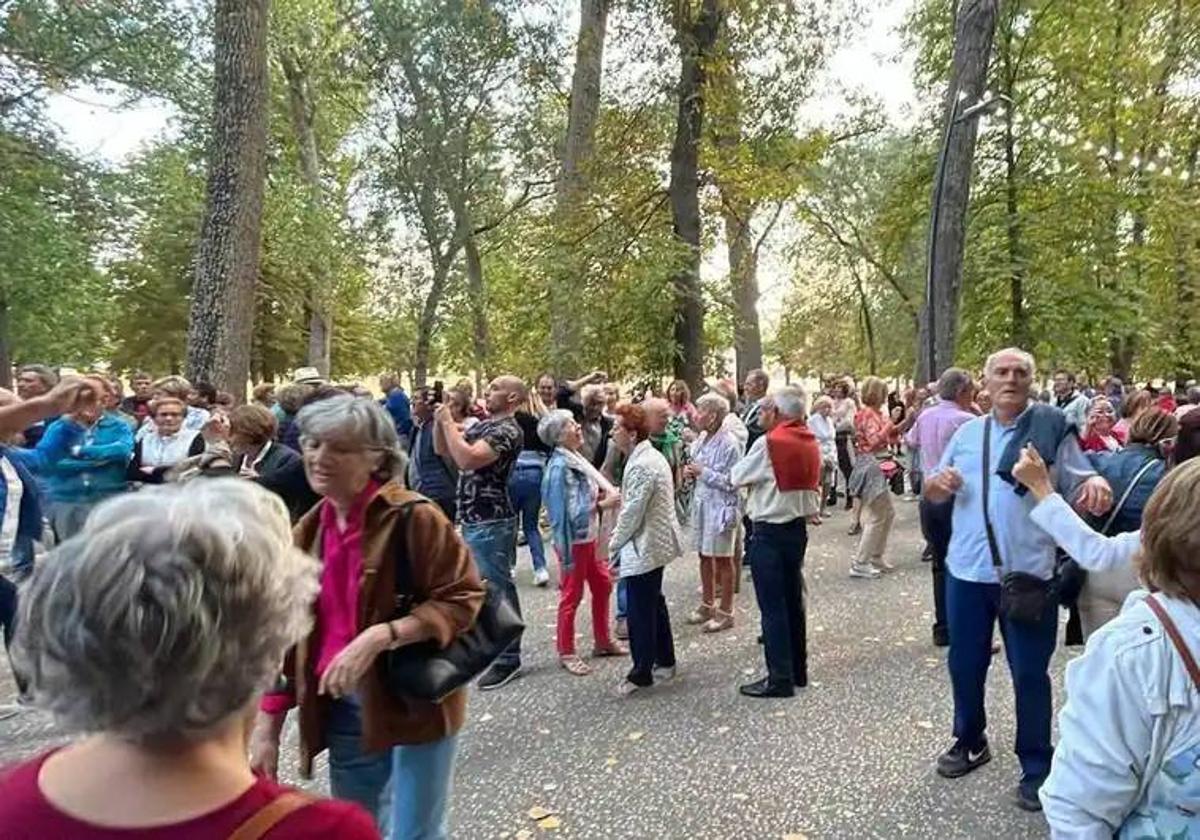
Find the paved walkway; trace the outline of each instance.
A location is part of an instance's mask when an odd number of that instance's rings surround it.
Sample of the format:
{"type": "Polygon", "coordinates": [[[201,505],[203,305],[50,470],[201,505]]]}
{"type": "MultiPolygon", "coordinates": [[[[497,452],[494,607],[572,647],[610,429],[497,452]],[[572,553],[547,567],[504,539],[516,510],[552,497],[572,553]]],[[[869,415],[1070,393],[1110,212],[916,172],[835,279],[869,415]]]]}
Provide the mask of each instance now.
{"type": "MultiPolygon", "coordinates": [[[[952,709],[942,651],[930,646],[929,568],[921,562],[915,504],[897,501],[899,516],[891,554],[900,569],[880,581],[849,580],[846,573],[854,540],[846,535],[847,517],[842,513],[815,531],[806,563],[810,594],[810,686],[792,700],[753,701],[739,696],[735,688],[762,668],[751,585],[742,588],[736,629],[709,637],[682,622],[696,600],[697,575],[695,559],[676,562],[666,576],[681,673],[672,684],[621,700],[614,691],[627,665],[625,660],[601,660],[592,676],[574,679],[557,667],[553,644],[556,592],[533,588],[525,552],[519,565],[520,594],[529,626],[525,639],[527,675],[497,692],[473,695],[461,749],[452,814],[453,837],[466,839],[550,837],[599,838],[1033,838],[1047,835],[1042,817],[1019,812],[1007,798],[1019,772],[1011,748],[1014,730],[1010,682],[1002,657],[989,686],[990,735],[995,757],[990,765],[955,783],[938,778],[932,770],[933,758],[948,745],[952,709]],[[553,812],[558,828],[543,828],[529,817],[532,808],[553,812]]],[[[0,764],[29,755],[63,739],[40,713],[0,722],[0,764]]],[[[577,616],[581,652],[589,650],[587,606],[577,616]]],[[[0,702],[12,701],[6,668],[0,668],[0,702]]],[[[1065,655],[1060,648],[1052,670],[1058,692],[1065,655]]],[[[283,760],[294,769],[294,754],[283,760]]]]}

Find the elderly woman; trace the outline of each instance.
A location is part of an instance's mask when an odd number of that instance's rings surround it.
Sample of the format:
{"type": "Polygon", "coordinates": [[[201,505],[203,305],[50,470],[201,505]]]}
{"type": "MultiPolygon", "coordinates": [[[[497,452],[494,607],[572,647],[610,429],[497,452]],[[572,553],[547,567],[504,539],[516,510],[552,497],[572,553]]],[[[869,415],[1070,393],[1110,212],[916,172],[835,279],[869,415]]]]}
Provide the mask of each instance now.
{"type": "Polygon", "coordinates": [[[164,482],[167,472],[185,459],[201,455],[205,449],[205,441],[199,430],[184,429],[183,424],[187,409],[184,401],[171,397],[162,397],[152,402],[150,418],[151,431],[136,442],[126,476],[132,483],[159,484],[164,482]]]}
{"type": "Polygon", "coordinates": [[[46,563],[39,564],[23,594],[15,654],[37,704],[54,714],[65,728],[85,733],[79,740],[0,774],[0,836],[38,838],[147,838],[262,836],[376,838],[370,817],[353,805],[299,795],[253,773],[246,757],[246,727],[258,696],[276,675],[282,655],[311,625],[310,604],[317,591],[318,564],[293,547],[286,515],[279,501],[249,483],[227,480],[151,490],[114,499],[97,508],[79,536],[60,545],[46,563]]]}
{"type": "Polygon", "coordinates": [[[445,837],[447,808],[458,734],[465,720],[466,694],[462,688],[437,705],[390,693],[374,664],[383,652],[429,640],[444,648],[473,623],[485,591],[466,547],[439,508],[400,484],[405,468],[393,420],[375,401],[343,395],[311,403],[297,415],[308,482],[324,499],[295,526],[296,545],[323,561],[319,593],[315,602],[315,630],[295,646],[285,684],[264,699],[251,741],[254,766],[273,778],[276,773],[280,735],[289,706],[298,704],[302,775],[310,778],[315,757],[328,748],[330,790],[335,797],[355,801],[377,816],[384,835],[397,840],[445,837]],[[397,563],[406,562],[412,592],[398,592],[397,563]],[[409,614],[397,619],[394,607],[400,594],[416,603],[409,614]]]}
{"type": "Polygon", "coordinates": [[[811,415],[808,422],[809,427],[817,439],[822,454],[820,516],[824,518],[830,515],[826,509],[829,504],[836,504],[835,477],[838,461],[836,442],[836,432],[833,420],[833,400],[823,394],[814,401],[811,415]]]}
{"type": "MultiPolygon", "coordinates": [[[[154,382],[152,389],[154,400],[171,397],[185,403],[186,413],[181,427],[188,430],[201,430],[210,418],[211,412],[194,404],[196,393],[191,383],[181,376],[171,375],[154,382]]],[[[138,441],[153,431],[154,424],[151,417],[151,422],[144,422],[137,431],[138,441]]]]}
{"type": "Polygon", "coordinates": [[[883,558],[895,516],[895,512],[887,480],[879,463],[890,456],[890,448],[898,438],[898,432],[894,424],[882,414],[882,408],[888,396],[886,383],[875,377],[869,377],[863,382],[861,390],[862,407],[854,417],[856,459],[849,483],[849,492],[860,500],[862,515],[862,532],[857,550],[850,569],[850,576],[856,578],[878,578],[881,572],[893,570],[893,566],[883,558]]]}
{"type": "Polygon", "coordinates": [[[585,676],[592,670],[575,652],[575,617],[586,584],[591,593],[591,610],[594,642],[593,657],[624,655],[627,651],[612,640],[609,633],[608,614],[612,584],[608,566],[598,555],[599,511],[615,508],[621,503],[617,490],[582,453],[582,430],[570,411],[559,409],[547,413],[538,421],[537,434],[546,445],[553,448],[542,481],[541,496],[551,523],[552,542],[560,563],[560,590],[557,624],[557,649],[563,668],[573,675],[585,676]]]}
{"type": "Polygon", "coordinates": [[[682,433],[683,429],[695,427],[696,419],[696,407],[692,402],[690,386],[685,381],[676,379],[670,384],[666,393],[668,403],[670,407],[670,419],[682,433]]]}
{"type": "Polygon", "coordinates": [[[1091,400],[1087,411],[1085,428],[1080,437],[1080,447],[1086,452],[1117,452],[1125,441],[1116,431],[1116,412],[1110,399],[1105,396],[1097,396],[1091,400]]]}
{"type": "Polygon", "coordinates": [[[267,408],[257,405],[246,405],[235,408],[228,418],[228,441],[240,475],[251,479],[280,497],[288,509],[294,523],[315,505],[319,498],[309,484],[301,456],[287,447],[274,441],[277,425],[274,415],[267,408]]]}
{"type": "Polygon", "coordinates": [[[676,660],[667,604],[662,594],[664,568],[683,552],[674,505],[673,472],[667,460],[651,443],[647,414],[640,405],[618,405],[612,440],[626,459],[621,487],[622,503],[609,545],[610,558],[619,565],[621,578],[627,588],[627,621],[633,666],[617,692],[624,697],[652,685],[655,679],[674,678],[676,660]]]}
{"type": "Polygon", "coordinates": [[[1121,613],[1089,639],[1085,653],[1067,665],[1066,681],[1067,701],[1059,717],[1060,735],[1049,776],[1039,793],[1052,838],[1113,837],[1192,837],[1197,829],[1196,784],[1200,761],[1200,644],[1200,461],[1194,459],[1173,469],[1157,488],[1146,506],[1141,531],[1106,538],[1089,529],[1050,485],[1045,466],[1030,449],[1014,469],[1014,475],[1030,488],[1038,503],[1031,513],[1033,520],[1086,568],[1112,568],[1135,561],[1146,591],[1136,591],[1128,597],[1121,613]]]}
{"type": "Polygon", "coordinates": [[[703,624],[702,632],[711,633],[726,630],[733,626],[734,566],[734,544],[739,516],[739,500],[737,491],[730,480],[730,471],[742,454],[737,441],[723,426],[729,411],[729,401],[718,393],[710,393],[700,397],[696,407],[696,425],[701,434],[691,446],[691,463],[684,467],[684,474],[697,482],[691,508],[691,528],[700,562],[701,603],[688,618],[688,624],[703,624]]]}

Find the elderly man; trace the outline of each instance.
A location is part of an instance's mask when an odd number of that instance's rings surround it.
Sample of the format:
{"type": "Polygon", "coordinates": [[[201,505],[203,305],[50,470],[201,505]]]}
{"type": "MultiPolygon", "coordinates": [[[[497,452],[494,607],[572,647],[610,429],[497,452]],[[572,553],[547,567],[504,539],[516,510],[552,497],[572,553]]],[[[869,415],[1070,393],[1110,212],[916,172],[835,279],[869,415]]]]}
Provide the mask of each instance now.
{"type": "MultiPolygon", "coordinates": [[[[513,414],[527,399],[527,388],[519,377],[499,376],[490,384],[486,400],[488,419],[480,421],[464,432],[459,429],[448,404],[441,405],[435,413],[434,447],[437,454],[448,456],[460,470],[457,489],[457,511],[463,538],[471,551],[481,576],[501,589],[518,612],[520,608],[517,591],[512,578],[512,569],[516,561],[517,517],[508,492],[509,479],[522,446],[523,433],[513,414]]],[[[480,691],[501,688],[520,674],[520,637],[512,644],[478,680],[480,691]]]]}
{"type": "Polygon", "coordinates": [[[802,567],[807,545],[807,522],[819,523],[821,454],[819,443],[806,425],[806,395],[801,388],[785,388],[761,401],[761,418],[765,432],[731,471],[731,484],[748,489],[747,511],[754,528],[748,551],[757,600],[760,608],[767,677],[739,688],[743,696],[756,697],[793,697],[795,688],[807,685],[806,623],[802,567]]]}
{"type": "MultiPolygon", "coordinates": [[[[37,363],[19,367],[16,385],[17,393],[21,400],[27,401],[42,397],[50,392],[59,382],[57,374],[49,367],[37,363]]],[[[23,430],[24,446],[28,448],[36,448],[53,417],[32,423],[23,430]]]]}
{"type": "Polygon", "coordinates": [[[597,470],[602,468],[608,455],[609,441],[613,425],[613,419],[606,415],[607,397],[604,386],[593,384],[584,387],[580,393],[582,408],[580,424],[582,431],[583,441],[581,452],[597,470]]]}
{"type": "Polygon", "coordinates": [[[762,369],[755,369],[748,372],[743,384],[744,406],[740,416],[749,433],[747,446],[751,446],[765,431],[761,421],[761,402],[766,396],[770,381],[768,375],[762,369]]]}
{"type": "Polygon", "coordinates": [[[1087,396],[1078,390],[1076,376],[1072,371],[1061,369],[1055,372],[1053,376],[1053,382],[1054,404],[1066,414],[1069,422],[1073,424],[1078,434],[1082,434],[1086,424],[1086,417],[1090,400],[1087,396]]]}
{"type": "MultiPolygon", "coordinates": [[[[906,446],[918,454],[923,464],[934,466],[938,464],[949,442],[960,426],[976,417],[971,410],[975,391],[971,375],[966,370],[951,367],[943,373],[936,386],[937,402],[920,410],[912,427],[905,437],[906,446]]],[[[950,540],[953,505],[949,500],[934,502],[923,493],[919,508],[922,532],[931,553],[935,616],[932,632],[934,646],[944,647],[949,644],[945,599],[945,560],[950,540]]]]}
{"type": "Polygon", "coordinates": [[[992,404],[991,413],[968,421],[955,432],[924,492],[933,504],[953,498],[952,530],[947,557],[946,599],[950,647],[948,663],[955,704],[954,745],[937,759],[937,772],[948,779],[963,776],[990,760],[986,726],[984,693],[995,623],[999,619],[1014,687],[1017,725],[1015,750],[1023,772],[1015,793],[1015,804],[1026,810],[1040,810],[1038,791],[1050,770],[1052,701],[1048,665],[1056,645],[1059,608],[1050,583],[1054,575],[1056,551],[1054,540],[1029,519],[1035,501],[1013,485],[1010,471],[1024,445],[1033,444],[1052,467],[1054,482],[1066,498],[1077,494],[1077,504],[1097,515],[1111,506],[1111,491],[1104,479],[1096,475],[1060,409],[1030,403],[1035,364],[1029,353],[1011,347],[991,355],[985,367],[985,387],[992,404]],[[1023,596],[1013,583],[1023,584],[1023,596]]]}

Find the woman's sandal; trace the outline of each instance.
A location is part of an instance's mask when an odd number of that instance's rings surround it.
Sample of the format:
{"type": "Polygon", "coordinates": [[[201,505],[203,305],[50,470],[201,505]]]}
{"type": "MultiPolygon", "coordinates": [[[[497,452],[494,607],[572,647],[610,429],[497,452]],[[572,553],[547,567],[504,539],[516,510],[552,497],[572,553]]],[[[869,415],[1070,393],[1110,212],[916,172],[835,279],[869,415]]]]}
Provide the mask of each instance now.
{"type": "Polygon", "coordinates": [[[732,613],[725,613],[718,609],[714,609],[714,616],[702,626],[702,632],[707,633],[713,633],[723,631],[734,627],[734,618],[732,613]]]}
{"type": "Polygon", "coordinates": [[[686,618],[686,624],[693,625],[703,624],[714,617],[716,611],[713,605],[702,603],[686,618]]]}
{"type": "Polygon", "coordinates": [[[591,672],[591,668],[581,659],[576,655],[560,657],[560,665],[571,674],[575,676],[588,676],[591,672]]]}

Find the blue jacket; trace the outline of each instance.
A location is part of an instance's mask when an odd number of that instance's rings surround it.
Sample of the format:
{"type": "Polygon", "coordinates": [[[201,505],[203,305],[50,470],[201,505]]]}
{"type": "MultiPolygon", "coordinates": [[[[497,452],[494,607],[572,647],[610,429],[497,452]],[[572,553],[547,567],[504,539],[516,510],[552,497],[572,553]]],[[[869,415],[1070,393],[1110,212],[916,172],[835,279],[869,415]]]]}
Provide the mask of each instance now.
{"type": "Polygon", "coordinates": [[[382,403],[394,422],[398,435],[410,439],[413,428],[413,424],[410,399],[402,388],[396,387],[387,393],[382,403]]]}
{"type": "MultiPolygon", "coordinates": [[[[1131,444],[1125,449],[1111,453],[1091,453],[1088,457],[1098,473],[1108,481],[1112,489],[1114,506],[1121,498],[1146,462],[1155,462],[1142,476],[1137,485],[1130,493],[1107,532],[1109,536],[1136,531],[1140,529],[1144,509],[1151,495],[1165,475],[1166,465],[1161,456],[1154,448],[1141,444],[1131,444]]],[[[1108,519],[1107,515],[1091,522],[1098,530],[1108,519]]]]}
{"type": "Polygon", "coordinates": [[[588,531],[597,500],[596,493],[586,475],[571,466],[564,455],[556,449],[547,463],[542,480],[542,500],[551,524],[551,538],[564,570],[571,567],[571,547],[581,535],[585,535],[588,531]]]}
{"type": "Polygon", "coordinates": [[[126,421],[114,413],[105,413],[92,427],[86,428],[65,416],[51,424],[36,449],[30,450],[9,449],[10,460],[18,461],[42,478],[45,492],[50,501],[68,503],[93,502],[126,489],[126,469],[134,447],[133,433],[126,421]]]}
{"type": "Polygon", "coordinates": [[[1032,444],[1048,467],[1054,465],[1060,444],[1069,435],[1078,433],[1060,408],[1032,402],[1017,420],[1013,435],[1002,453],[997,472],[1001,479],[1013,486],[1017,495],[1023,496],[1029,491],[1026,487],[1018,483],[1011,472],[1020,457],[1022,449],[1028,444],[1032,444]]]}
{"type": "MultiPolygon", "coordinates": [[[[32,567],[34,556],[34,543],[42,538],[43,520],[38,489],[32,475],[22,463],[19,457],[8,457],[13,451],[22,451],[0,445],[0,458],[8,458],[9,462],[14,468],[23,486],[21,497],[16,537],[12,551],[12,566],[18,570],[24,570],[32,567]]],[[[4,516],[8,503],[8,488],[5,482],[0,481],[0,520],[4,516]]]]}

